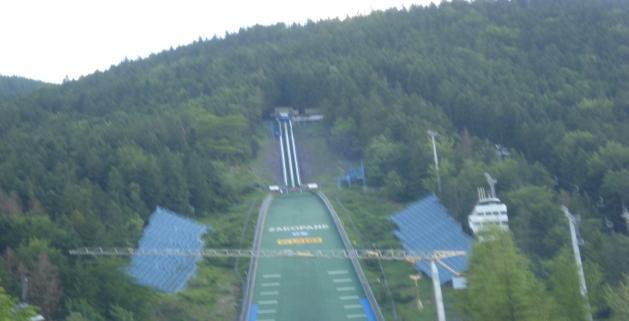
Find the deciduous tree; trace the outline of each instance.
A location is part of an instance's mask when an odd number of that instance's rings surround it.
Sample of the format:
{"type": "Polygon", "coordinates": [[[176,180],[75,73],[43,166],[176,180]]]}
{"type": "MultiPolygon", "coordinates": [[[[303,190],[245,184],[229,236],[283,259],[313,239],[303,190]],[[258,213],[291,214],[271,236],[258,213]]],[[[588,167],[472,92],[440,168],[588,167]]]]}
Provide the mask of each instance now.
{"type": "Polygon", "coordinates": [[[622,321],[629,320],[629,275],[626,275],[616,288],[607,287],[606,294],[607,302],[612,311],[612,320],[617,321],[622,321]]]}
{"type": "Polygon", "coordinates": [[[510,233],[493,230],[481,236],[482,240],[475,244],[470,260],[470,265],[468,275],[468,287],[465,291],[461,304],[463,312],[472,321],[537,321],[550,320],[550,315],[549,297],[540,281],[536,279],[530,269],[528,260],[515,246],[510,233]]]}

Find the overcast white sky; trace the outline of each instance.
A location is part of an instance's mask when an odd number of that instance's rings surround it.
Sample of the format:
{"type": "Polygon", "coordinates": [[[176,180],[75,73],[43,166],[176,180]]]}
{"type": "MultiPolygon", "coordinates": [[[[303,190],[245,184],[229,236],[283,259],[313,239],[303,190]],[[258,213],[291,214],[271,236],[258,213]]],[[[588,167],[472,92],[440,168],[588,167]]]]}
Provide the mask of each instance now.
{"type": "Polygon", "coordinates": [[[257,24],[269,25],[279,22],[291,23],[337,17],[343,18],[360,14],[367,14],[373,10],[385,9],[393,7],[409,7],[414,4],[426,5],[432,0],[319,0],[315,1],[295,0],[232,0],[226,1],[204,0],[1,0],[0,5],[0,75],[16,75],[51,82],[60,83],[65,76],[74,79],[98,70],[105,70],[127,57],[133,59],[189,43],[199,38],[210,38],[215,35],[222,36],[228,31],[233,32],[240,28],[257,24]]]}

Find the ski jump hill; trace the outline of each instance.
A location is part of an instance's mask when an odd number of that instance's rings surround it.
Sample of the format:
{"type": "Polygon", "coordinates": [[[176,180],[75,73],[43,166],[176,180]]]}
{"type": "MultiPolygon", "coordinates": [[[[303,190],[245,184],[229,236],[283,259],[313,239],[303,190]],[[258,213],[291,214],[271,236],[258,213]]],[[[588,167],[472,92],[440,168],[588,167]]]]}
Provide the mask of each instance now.
{"type": "MultiPolygon", "coordinates": [[[[383,321],[382,315],[365,277],[359,262],[355,259],[334,259],[311,257],[292,256],[290,257],[266,257],[252,258],[250,265],[241,314],[240,321],[333,321],[350,320],[383,321]]],[[[280,114],[274,127],[275,135],[279,142],[282,161],[283,185],[277,188],[282,192],[267,196],[260,209],[254,240],[254,250],[286,250],[294,252],[324,250],[351,250],[351,244],[341,223],[327,198],[320,192],[302,190],[297,154],[290,117],[286,114],[280,114]]]]}

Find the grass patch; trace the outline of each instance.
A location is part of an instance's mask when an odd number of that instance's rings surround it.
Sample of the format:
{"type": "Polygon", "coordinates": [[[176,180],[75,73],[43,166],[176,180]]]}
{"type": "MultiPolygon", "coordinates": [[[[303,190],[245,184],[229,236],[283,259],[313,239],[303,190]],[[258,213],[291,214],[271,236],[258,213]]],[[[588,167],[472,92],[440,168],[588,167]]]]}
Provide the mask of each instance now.
{"type": "Polygon", "coordinates": [[[326,142],[327,130],[323,122],[311,122],[307,123],[294,123],[294,134],[299,157],[300,167],[302,174],[302,182],[314,182],[318,183],[320,187],[327,189],[332,188],[336,188],[336,178],[344,173],[345,169],[344,161],[329,149],[326,142]]]}
{"type": "Polygon", "coordinates": [[[253,175],[258,182],[264,186],[281,184],[280,183],[282,179],[281,174],[281,162],[278,142],[272,137],[272,126],[270,121],[266,121],[258,130],[257,136],[258,152],[255,159],[251,165],[251,170],[253,175]]]}
{"type": "Polygon", "coordinates": [[[175,294],[162,294],[159,299],[157,305],[154,309],[152,319],[157,321],[188,320],[234,320],[239,308],[238,301],[238,295],[240,292],[237,279],[232,270],[214,266],[205,260],[199,264],[195,277],[188,282],[188,286],[185,290],[175,294]]]}
{"type": "MultiPolygon", "coordinates": [[[[205,258],[199,262],[195,276],[189,280],[187,286],[183,291],[173,294],[159,294],[158,304],[155,308],[151,320],[160,321],[184,320],[189,321],[214,321],[237,320],[241,307],[243,285],[246,281],[246,273],[249,263],[249,259],[227,258],[205,258]]],[[[253,241],[253,236],[259,207],[267,191],[260,189],[246,196],[241,203],[233,206],[228,211],[203,218],[199,222],[212,226],[211,231],[205,237],[205,248],[251,248],[253,241]]]]}

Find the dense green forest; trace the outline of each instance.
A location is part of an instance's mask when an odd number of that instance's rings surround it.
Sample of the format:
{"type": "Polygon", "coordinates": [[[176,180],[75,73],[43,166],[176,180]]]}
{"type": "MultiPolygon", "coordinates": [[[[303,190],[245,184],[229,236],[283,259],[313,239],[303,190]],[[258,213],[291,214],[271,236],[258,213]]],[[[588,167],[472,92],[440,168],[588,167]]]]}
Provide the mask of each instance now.
{"type": "MultiPolygon", "coordinates": [[[[554,298],[550,312],[568,308],[571,291],[557,291],[562,280],[556,271],[564,258],[569,235],[559,205],[564,204],[581,217],[584,261],[590,289],[590,301],[596,319],[622,319],[622,298],[627,296],[623,275],[629,274],[629,236],[620,214],[623,204],[629,202],[629,2],[617,0],[516,0],[512,1],[455,1],[434,6],[376,12],[369,16],[288,26],[252,27],[219,39],[203,40],[135,61],[125,61],[105,72],[99,72],[59,86],[46,86],[12,99],[0,100],[0,286],[16,297],[20,292],[20,276],[30,276],[29,298],[52,320],[150,320],[155,294],[132,284],[122,272],[122,260],[83,261],[66,255],[68,249],[83,246],[134,246],[151,211],[159,204],[193,217],[219,216],[256,188],[248,167],[258,150],[257,130],[263,118],[275,105],[323,109],[329,134],[328,145],[349,160],[365,159],[369,186],[391,200],[405,202],[437,189],[427,129],[437,130],[443,188],[439,196],[462,223],[476,200],[476,187],[484,183],[483,171],[498,177],[498,194],[509,206],[514,247],[507,252],[531,268],[519,275],[533,282],[530,291],[554,298]],[[495,144],[507,147],[509,155],[497,155],[495,144]]],[[[555,320],[578,320],[557,311],[555,320]]],[[[479,320],[483,314],[469,312],[469,320],[479,320]]]]}
{"type": "Polygon", "coordinates": [[[14,98],[19,95],[27,94],[37,89],[38,89],[48,85],[42,82],[21,77],[13,76],[9,77],[0,75],[0,101],[14,98]]]}

